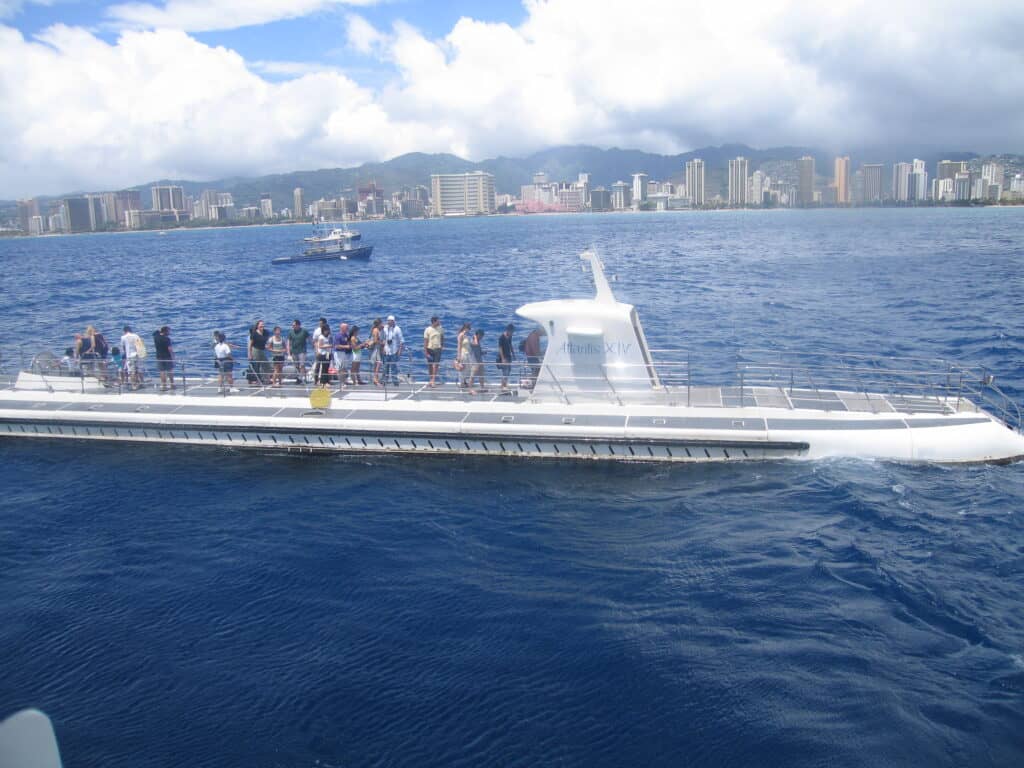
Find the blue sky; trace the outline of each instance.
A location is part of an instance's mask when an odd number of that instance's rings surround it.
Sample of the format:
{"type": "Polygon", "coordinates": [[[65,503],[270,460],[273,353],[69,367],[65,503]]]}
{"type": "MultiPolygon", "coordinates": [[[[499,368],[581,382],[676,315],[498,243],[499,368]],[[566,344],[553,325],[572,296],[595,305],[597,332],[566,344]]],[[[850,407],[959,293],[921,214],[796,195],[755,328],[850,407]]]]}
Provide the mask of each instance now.
{"type": "Polygon", "coordinates": [[[773,0],[535,0],[486,2],[403,0],[159,0],[104,2],[65,0],[0,0],[0,198],[116,188],[166,177],[198,180],[360,164],[414,151],[452,153],[476,160],[580,143],[674,153],[735,141],[757,147],[801,145],[839,152],[880,145],[939,150],[1024,152],[1024,2],[1013,0],[773,0]]]}
{"type": "MultiPolygon", "coordinates": [[[[350,13],[357,13],[377,28],[388,29],[395,21],[405,21],[431,37],[443,38],[461,17],[469,16],[482,21],[520,24],[526,16],[523,4],[517,0],[489,0],[485,3],[456,0],[449,2],[430,2],[426,0],[390,0],[365,6],[338,4],[299,18],[282,20],[267,24],[244,26],[234,29],[192,33],[195,38],[211,46],[224,46],[236,51],[249,61],[294,61],[310,64],[326,64],[345,68],[358,82],[380,83],[384,76],[380,62],[370,62],[345,44],[346,20],[350,13]]],[[[49,6],[27,2],[8,23],[30,37],[57,23],[92,29],[102,39],[114,43],[121,31],[111,24],[107,9],[122,3],[90,0],[54,0],[49,6]]]]}

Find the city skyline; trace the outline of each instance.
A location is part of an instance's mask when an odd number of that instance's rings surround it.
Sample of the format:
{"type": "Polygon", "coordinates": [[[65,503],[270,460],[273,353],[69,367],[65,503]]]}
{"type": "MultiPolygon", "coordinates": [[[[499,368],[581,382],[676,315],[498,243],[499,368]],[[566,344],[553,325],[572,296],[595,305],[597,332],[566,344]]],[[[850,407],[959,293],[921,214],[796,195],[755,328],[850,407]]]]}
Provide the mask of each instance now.
{"type": "Polygon", "coordinates": [[[1024,151],[1024,65],[1019,37],[1024,11],[1019,3],[989,0],[967,7],[951,2],[832,3],[826,7],[803,0],[765,5],[732,0],[709,7],[699,3],[646,0],[629,6],[562,0],[480,4],[310,0],[285,5],[231,0],[146,2],[52,3],[35,0],[0,0],[0,95],[6,108],[0,115],[5,147],[0,156],[0,199],[92,188],[121,189],[148,179],[207,179],[355,165],[416,151],[450,153],[471,159],[526,154],[543,147],[582,143],[674,154],[733,140],[754,146],[817,146],[830,153],[879,145],[987,153],[1024,151]]]}
{"type": "Polygon", "coordinates": [[[274,209],[271,192],[260,192],[257,205],[237,206],[232,193],[208,188],[195,198],[178,185],[157,184],[149,187],[151,204],[144,210],[142,192],[136,189],[48,199],[34,198],[17,201],[14,231],[30,235],[122,229],[140,229],[197,224],[228,224],[278,221],[469,216],[503,213],[585,212],[767,207],[853,207],[892,204],[901,205],[1024,204],[1024,157],[971,159],[936,161],[934,176],[929,176],[926,160],[896,161],[888,172],[883,163],[861,163],[851,177],[849,156],[834,157],[832,177],[818,176],[815,157],[805,155],[796,160],[766,160],[750,174],[750,160],[742,155],[726,160],[726,178],[718,183],[719,190],[708,189],[703,158],[687,159],[682,171],[660,180],[641,170],[630,174],[631,184],[620,179],[609,186],[593,185],[590,171],[580,171],[575,181],[552,179],[546,171],[533,172],[531,183],[520,186],[519,195],[496,193],[495,174],[480,170],[452,173],[432,173],[430,185],[405,185],[388,195],[375,181],[306,203],[306,191],[300,186],[289,191],[293,208],[274,209]]]}

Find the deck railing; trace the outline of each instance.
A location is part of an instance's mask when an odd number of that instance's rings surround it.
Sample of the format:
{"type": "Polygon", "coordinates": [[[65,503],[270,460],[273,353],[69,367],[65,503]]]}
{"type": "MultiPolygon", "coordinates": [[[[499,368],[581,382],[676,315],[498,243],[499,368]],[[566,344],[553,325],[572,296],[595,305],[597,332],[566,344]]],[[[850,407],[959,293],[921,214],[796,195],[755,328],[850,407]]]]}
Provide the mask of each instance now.
{"type": "MultiPolygon", "coordinates": [[[[973,369],[945,359],[845,354],[828,355],[747,348],[737,355],[734,382],[728,385],[730,404],[755,406],[754,388],[776,389],[798,398],[825,400],[835,391],[854,393],[868,400],[882,395],[894,402],[911,399],[934,403],[937,409],[960,410],[982,406],[1017,431],[1024,429],[1020,406],[995,384],[994,376],[985,369],[973,369]]],[[[489,393],[501,392],[497,385],[506,378],[509,394],[535,398],[556,398],[568,404],[583,402],[640,402],[670,405],[693,405],[693,376],[687,352],[651,350],[654,363],[621,367],[602,365],[592,368],[591,375],[581,375],[569,365],[556,365],[518,358],[506,368],[493,359],[456,369],[451,355],[440,362],[438,382],[464,382],[472,376],[472,389],[486,386],[489,393]],[[548,384],[544,391],[533,390],[542,373],[548,384]],[[651,373],[656,374],[660,387],[650,388],[651,373]]],[[[84,361],[70,370],[53,355],[0,357],[0,372],[12,385],[20,369],[36,373],[54,390],[105,390],[112,393],[131,392],[133,381],[124,368],[118,369],[109,361],[84,361]]],[[[385,400],[426,387],[429,371],[421,353],[406,349],[397,363],[398,386],[387,380],[380,388],[372,386],[374,363],[364,354],[359,375],[367,382],[366,391],[381,391],[385,400]]],[[[227,386],[221,386],[212,357],[196,359],[179,357],[172,361],[176,393],[187,395],[232,394],[227,386]]],[[[281,393],[270,381],[273,361],[257,362],[239,358],[234,363],[234,389],[270,397],[281,393]],[[259,374],[253,383],[247,378],[247,373],[259,374]]],[[[145,392],[159,391],[160,381],[156,360],[149,356],[136,362],[145,392]]],[[[286,361],[282,375],[284,385],[294,392],[297,371],[292,360],[286,361]]],[[[307,358],[302,387],[307,391],[314,389],[315,359],[307,358]]],[[[344,385],[333,376],[330,386],[334,388],[344,385]]]]}
{"type": "Polygon", "coordinates": [[[816,354],[757,349],[739,352],[736,368],[741,400],[752,386],[780,388],[790,394],[808,393],[809,397],[821,397],[823,392],[842,391],[855,393],[867,398],[883,395],[890,399],[919,398],[958,411],[965,406],[984,407],[1018,432],[1023,428],[1020,405],[997,386],[993,375],[986,369],[973,369],[943,358],[892,357],[858,354],[816,354]]]}

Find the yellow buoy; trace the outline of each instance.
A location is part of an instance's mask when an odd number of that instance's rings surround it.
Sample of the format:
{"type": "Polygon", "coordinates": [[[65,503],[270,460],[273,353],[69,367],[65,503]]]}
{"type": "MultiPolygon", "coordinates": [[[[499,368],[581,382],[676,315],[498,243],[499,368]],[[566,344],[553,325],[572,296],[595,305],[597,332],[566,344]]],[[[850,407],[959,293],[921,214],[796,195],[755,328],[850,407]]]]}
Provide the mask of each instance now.
{"type": "Polygon", "coordinates": [[[313,389],[310,395],[310,403],[312,408],[317,409],[329,409],[331,402],[331,394],[328,389],[313,389]]]}

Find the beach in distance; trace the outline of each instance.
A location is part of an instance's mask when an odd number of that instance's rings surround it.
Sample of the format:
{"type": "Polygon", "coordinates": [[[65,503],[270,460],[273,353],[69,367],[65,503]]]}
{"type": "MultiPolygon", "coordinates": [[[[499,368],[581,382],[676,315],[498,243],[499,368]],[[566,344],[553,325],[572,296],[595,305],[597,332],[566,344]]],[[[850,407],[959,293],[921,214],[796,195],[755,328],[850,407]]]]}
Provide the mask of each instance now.
{"type": "MultiPolygon", "coordinates": [[[[1011,766],[1024,763],[1024,468],[1019,464],[951,468],[846,460],[667,467],[471,459],[305,457],[175,447],[0,441],[9,483],[0,501],[0,657],[0,715],[33,705],[52,716],[66,765],[142,766],[493,765],[1011,766]]],[[[463,319],[483,329],[490,359],[504,325],[515,322],[517,343],[531,328],[514,311],[527,302],[594,295],[578,254],[591,248],[602,258],[617,299],[635,305],[653,354],[688,358],[694,383],[723,384],[743,349],[949,358],[990,370],[1008,395],[1024,400],[1024,206],[964,208],[701,211],[364,221],[352,224],[374,248],[370,261],[271,265],[272,258],[300,253],[309,224],[0,239],[0,358],[8,368],[40,351],[60,352],[90,323],[114,340],[126,322],[145,337],[168,324],[178,353],[200,375],[212,375],[212,331],[242,346],[255,319],[287,329],[292,320],[359,323],[392,314],[416,346],[431,316],[439,314],[451,344],[463,319]]]]}

